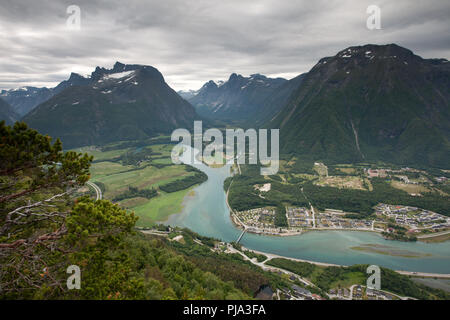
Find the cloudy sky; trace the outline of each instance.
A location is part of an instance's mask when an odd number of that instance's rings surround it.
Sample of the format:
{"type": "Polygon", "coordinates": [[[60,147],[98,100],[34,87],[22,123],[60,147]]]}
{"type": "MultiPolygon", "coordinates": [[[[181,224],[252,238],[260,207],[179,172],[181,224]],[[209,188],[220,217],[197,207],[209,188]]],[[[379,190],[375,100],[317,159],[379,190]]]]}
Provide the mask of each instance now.
{"type": "Polygon", "coordinates": [[[175,89],[198,89],[205,81],[227,79],[233,71],[246,76],[255,73],[290,78],[307,71],[322,57],[332,55],[349,46],[371,43],[381,44],[395,43],[408,48],[424,58],[450,58],[450,0],[419,1],[415,0],[335,0],[296,1],[292,0],[166,0],[162,1],[112,0],[71,0],[67,1],[49,0],[0,0],[0,88],[15,88],[26,85],[41,86],[53,86],[67,78],[71,71],[89,75],[96,66],[111,67],[115,61],[152,65],[160,70],[169,84],[175,89]],[[366,26],[367,15],[366,10],[369,5],[377,5],[381,10],[381,30],[369,30],[366,26]],[[80,31],[67,28],[66,22],[69,16],[66,11],[69,5],[78,5],[81,11],[80,31]]]}

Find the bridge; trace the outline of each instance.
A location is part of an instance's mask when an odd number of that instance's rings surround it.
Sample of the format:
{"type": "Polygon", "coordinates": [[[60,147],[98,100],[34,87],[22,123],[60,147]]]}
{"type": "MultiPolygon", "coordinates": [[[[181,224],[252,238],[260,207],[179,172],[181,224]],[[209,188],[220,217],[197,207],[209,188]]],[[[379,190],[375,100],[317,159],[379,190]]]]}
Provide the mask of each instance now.
{"type": "Polygon", "coordinates": [[[237,243],[239,243],[243,236],[247,230],[245,227],[244,229],[238,238],[236,242],[237,243]]]}

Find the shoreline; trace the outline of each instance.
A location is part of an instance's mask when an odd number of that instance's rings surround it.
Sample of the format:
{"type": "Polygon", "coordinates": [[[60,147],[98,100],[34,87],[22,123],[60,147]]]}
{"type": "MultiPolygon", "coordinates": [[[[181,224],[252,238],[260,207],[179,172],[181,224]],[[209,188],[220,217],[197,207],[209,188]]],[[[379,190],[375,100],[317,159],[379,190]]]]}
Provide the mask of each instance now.
{"type": "MultiPolygon", "coordinates": [[[[267,256],[268,260],[275,258],[287,259],[288,260],[313,264],[315,265],[327,267],[331,266],[340,267],[348,267],[348,265],[344,265],[314,261],[310,260],[288,257],[256,250],[250,249],[246,247],[242,246],[244,248],[255,253],[260,254],[267,256]]],[[[410,276],[418,278],[431,278],[446,279],[450,279],[450,274],[418,272],[411,271],[397,270],[393,270],[396,272],[403,275],[410,276]]],[[[381,236],[381,232],[376,230],[365,230],[343,229],[333,229],[320,228],[316,229],[308,229],[294,235],[299,235],[303,234],[307,232],[316,231],[348,231],[361,232],[363,231],[368,232],[372,232],[381,236]]],[[[235,219],[239,220],[235,214],[228,201],[228,193],[233,181],[232,181],[226,192],[226,203],[228,208],[230,212],[230,219],[235,227],[246,230],[245,225],[244,226],[236,222],[235,219]]],[[[259,235],[278,236],[282,235],[265,234],[261,233],[255,233],[247,230],[247,232],[259,235]]],[[[291,235],[284,235],[287,236],[293,236],[291,235]]]]}
{"type": "Polygon", "coordinates": [[[243,223],[240,220],[234,212],[234,211],[229,204],[228,200],[228,196],[229,190],[230,189],[233,182],[232,180],[226,192],[226,204],[230,212],[230,221],[231,219],[233,225],[239,229],[244,230],[246,230],[246,232],[258,235],[273,236],[277,236],[281,237],[290,236],[300,235],[303,234],[303,230],[299,232],[289,232],[282,234],[283,233],[277,234],[275,234],[267,232],[255,232],[249,229],[252,227],[248,227],[243,223]],[[235,221],[238,219],[239,223],[235,221]]]}
{"type": "MultiPolygon", "coordinates": [[[[377,230],[358,230],[352,229],[348,230],[340,229],[330,229],[320,228],[304,230],[300,233],[296,232],[296,234],[285,233],[283,234],[276,234],[256,233],[249,230],[245,224],[235,215],[235,211],[231,208],[228,197],[229,197],[229,192],[234,181],[232,180],[226,191],[222,188],[221,192],[224,192],[226,205],[229,211],[229,218],[231,220],[233,227],[241,231],[244,230],[251,233],[256,234],[263,236],[275,236],[279,237],[288,236],[300,235],[307,232],[314,231],[351,231],[353,232],[370,231],[380,235],[381,238],[380,232],[377,232],[377,230]]],[[[400,270],[399,273],[411,276],[420,277],[427,277],[446,278],[450,279],[450,274],[426,273],[420,272],[406,271],[400,270]]],[[[298,259],[289,257],[281,256],[277,257],[303,262],[315,264],[325,266],[340,266],[337,264],[314,261],[310,261],[305,259],[298,259]]],[[[261,252],[263,254],[274,257],[278,255],[261,252]]],[[[236,241],[236,239],[231,239],[228,241],[236,241]]],[[[445,272],[448,270],[442,270],[445,272]]],[[[346,263],[345,259],[343,262],[346,263]]],[[[261,248],[264,250],[266,248],[261,248]]]]}
{"type": "Polygon", "coordinates": [[[226,192],[226,204],[230,212],[230,218],[234,226],[242,230],[246,229],[246,232],[258,235],[262,235],[279,237],[296,236],[301,235],[308,232],[319,231],[343,231],[366,232],[372,232],[381,235],[381,231],[368,229],[339,228],[313,228],[303,229],[299,232],[288,232],[275,234],[267,232],[262,231],[258,233],[250,229],[253,227],[248,227],[243,223],[239,219],[234,212],[234,211],[229,204],[228,199],[229,188],[230,189],[233,182],[232,181],[226,192]],[[239,223],[235,221],[238,219],[239,223]]]}
{"type": "MultiPolygon", "coordinates": [[[[276,234],[268,232],[260,231],[262,232],[256,232],[250,229],[254,227],[248,227],[243,223],[238,218],[229,204],[228,199],[228,192],[231,186],[232,181],[226,193],[226,203],[228,208],[230,212],[230,217],[232,222],[234,226],[242,230],[245,229],[249,233],[260,235],[280,237],[295,236],[304,234],[309,232],[322,231],[340,231],[363,232],[371,232],[379,235],[388,240],[404,242],[408,242],[409,241],[404,241],[386,238],[382,236],[383,231],[378,230],[366,229],[342,228],[328,228],[324,227],[303,229],[299,232],[292,232],[278,233],[276,234]],[[235,221],[237,219],[239,223],[235,221]]],[[[417,237],[417,241],[426,242],[442,236],[450,234],[450,230],[445,231],[434,234],[430,234],[419,236],[417,237]]],[[[450,241],[448,240],[438,241],[441,242],[450,241]]]]}
{"type": "MultiPolygon", "coordinates": [[[[289,257],[283,256],[276,254],[250,249],[246,247],[242,246],[245,249],[253,252],[257,254],[261,254],[267,256],[268,260],[275,258],[287,259],[292,261],[308,263],[320,266],[327,267],[349,267],[349,265],[344,265],[328,263],[321,262],[289,257]]],[[[450,274],[438,273],[415,272],[411,271],[397,270],[393,270],[400,274],[420,278],[431,278],[450,279],[450,274]]]]}
{"type": "MultiPolygon", "coordinates": [[[[315,261],[303,259],[284,256],[272,253],[265,252],[248,248],[242,245],[242,249],[258,254],[265,255],[268,259],[265,260],[264,263],[272,259],[277,258],[289,260],[293,261],[298,262],[308,263],[324,267],[348,267],[351,265],[347,265],[328,263],[315,261]]],[[[438,273],[433,273],[419,272],[399,270],[393,270],[400,274],[417,278],[431,278],[446,279],[450,279],[450,274],[438,273]]],[[[167,236],[167,234],[160,232],[156,232],[148,230],[138,230],[145,234],[151,234],[159,236],[167,236]]]]}

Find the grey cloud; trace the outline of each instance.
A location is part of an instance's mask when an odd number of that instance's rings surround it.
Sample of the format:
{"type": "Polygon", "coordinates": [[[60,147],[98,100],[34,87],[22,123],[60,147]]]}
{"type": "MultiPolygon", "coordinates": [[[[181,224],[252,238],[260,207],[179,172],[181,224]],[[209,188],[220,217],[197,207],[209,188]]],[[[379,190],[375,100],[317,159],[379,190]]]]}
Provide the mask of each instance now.
{"type": "Polygon", "coordinates": [[[449,58],[450,54],[450,5],[448,1],[433,0],[422,3],[413,0],[307,1],[253,0],[172,0],[160,1],[78,0],[50,1],[1,0],[0,9],[0,89],[32,84],[53,85],[67,78],[70,72],[89,73],[98,65],[108,67],[117,61],[152,65],[160,70],[169,84],[177,90],[198,88],[209,79],[227,79],[232,72],[248,75],[252,73],[290,77],[308,71],[321,57],[333,55],[348,46],[369,43],[398,43],[425,57],[449,58]],[[366,7],[374,3],[381,7],[383,29],[370,31],[366,27],[366,7]],[[65,26],[67,6],[74,3],[81,7],[81,28],[80,32],[67,30],[65,26]]]}

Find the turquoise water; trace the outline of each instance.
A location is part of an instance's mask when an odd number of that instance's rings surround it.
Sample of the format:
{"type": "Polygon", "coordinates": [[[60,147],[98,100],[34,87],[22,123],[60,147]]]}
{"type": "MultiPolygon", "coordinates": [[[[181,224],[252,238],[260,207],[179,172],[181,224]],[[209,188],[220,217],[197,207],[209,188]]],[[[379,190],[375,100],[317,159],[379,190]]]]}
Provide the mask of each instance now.
{"type": "MultiPolygon", "coordinates": [[[[450,241],[438,243],[405,242],[386,240],[376,233],[351,231],[315,231],[296,236],[282,237],[264,236],[246,233],[241,240],[241,244],[248,248],[289,257],[342,265],[363,264],[374,264],[397,270],[442,273],[450,273],[450,241]],[[368,244],[388,246],[396,250],[400,250],[430,256],[418,258],[395,257],[376,253],[371,253],[352,250],[351,247],[368,244]]],[[[230,174],[230,167],[210,168],[203,164],[195,164],[194,166],[208,174],[208,181],[194,189],[195,196],[186,196],[183,209],[181,213],[170,216],[166,224],[186,227],[202,235],[217,238],[229,242],[237,240],[241,231],[233,225],[229,216],[229,210],[226,204],[226,195],[223,189],[223,182],[230,174]]],[[[185,152],[181,158],[184,163],[190,156],[190,152],[185,152]]]]}

